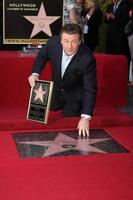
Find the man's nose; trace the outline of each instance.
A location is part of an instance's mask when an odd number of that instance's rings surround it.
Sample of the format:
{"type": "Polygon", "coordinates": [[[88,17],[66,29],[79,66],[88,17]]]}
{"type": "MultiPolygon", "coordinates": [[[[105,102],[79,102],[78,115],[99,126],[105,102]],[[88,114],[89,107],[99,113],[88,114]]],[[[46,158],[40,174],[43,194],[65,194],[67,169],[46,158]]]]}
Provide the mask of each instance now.
{"type": "Polygon", "coordinates": [[[73,47],[72,46],[72,43],[69,43],[69,48],[73,47]]]}

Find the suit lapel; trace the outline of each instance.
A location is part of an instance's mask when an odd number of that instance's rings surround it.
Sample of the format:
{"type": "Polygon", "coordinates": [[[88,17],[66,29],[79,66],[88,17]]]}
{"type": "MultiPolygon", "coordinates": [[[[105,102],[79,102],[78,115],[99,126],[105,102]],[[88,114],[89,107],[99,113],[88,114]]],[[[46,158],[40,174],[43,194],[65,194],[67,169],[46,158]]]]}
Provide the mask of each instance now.
{"type": "Polygon", "coordinates": [[[62,54],[63,48],[62,50],[62,45],[60,44],[59,48],[56,49],[56,53],[57,57],[56,55],[54,59],[55,59],[56,66],[58,77],[58,79],[62,80],[61,79],[61,66],[62,58],[62,54]],[[57,58],[58,58],[58,59],[57,60],[57,58]]]}

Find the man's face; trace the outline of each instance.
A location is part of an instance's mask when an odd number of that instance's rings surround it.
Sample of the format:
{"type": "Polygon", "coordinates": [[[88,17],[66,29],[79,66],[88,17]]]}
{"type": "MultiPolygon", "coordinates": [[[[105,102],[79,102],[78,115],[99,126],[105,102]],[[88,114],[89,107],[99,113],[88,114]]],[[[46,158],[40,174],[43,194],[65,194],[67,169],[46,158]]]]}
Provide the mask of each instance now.
{"type": "Polygon", "coordinates": [[[78,34],[72,34],[62,33],[61,38],[61,43],[65,52],[68,56],[73,55],[78,49],[81,42],[78,34]]]}

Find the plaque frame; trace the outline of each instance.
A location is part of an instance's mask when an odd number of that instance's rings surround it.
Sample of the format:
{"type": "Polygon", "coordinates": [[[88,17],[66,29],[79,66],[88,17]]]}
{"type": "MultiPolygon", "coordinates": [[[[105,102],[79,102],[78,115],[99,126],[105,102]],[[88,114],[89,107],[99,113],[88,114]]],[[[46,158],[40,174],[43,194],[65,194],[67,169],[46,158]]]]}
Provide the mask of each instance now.
{"type": "Polygon", "coordinates": [[[48,123],[48,119],[50,107],[52,95],[53,87],[54,83],[51,81],[39,80],[35,82],[35,86],[32,88],[31,88],[29,101],[28,105],[27,116],[27,120],[37,121],[38,122],[46,124],[48,123]]]}

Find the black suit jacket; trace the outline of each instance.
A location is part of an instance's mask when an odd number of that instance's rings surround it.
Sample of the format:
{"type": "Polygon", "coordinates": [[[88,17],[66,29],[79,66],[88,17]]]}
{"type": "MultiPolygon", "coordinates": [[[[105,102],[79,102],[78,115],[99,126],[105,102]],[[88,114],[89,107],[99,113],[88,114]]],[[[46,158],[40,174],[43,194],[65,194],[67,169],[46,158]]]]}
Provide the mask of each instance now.
{"type": "MultiPolygon", "coordinates": [[[[103,14],[100,8],[97,8],[90,18],[87,22],[88,29],[88,33],[86,34],[84,34],[84,43],[93,51],[95,51],[97,45],[99,45],[99,29],[102,21],[103,15],[103,14]]],[[[83,16],[85,17],[88,11],[89,10],[84,10],[82,13],[83,16]]]]}
{"type": "MultiPolygon", "coordinates": [[[[129,7],[126,1],[121,1],[121,2],[118,7],[115,13],[115,18],[113,21],[112,19],[108,20],[105,16],[105,21],[108,25],[107,24],[106,41],[106,53],[113,54],[123,54],[128,56],[129,52],[128,49],[128,45],[127,38],[124,32],[125,25],[126,25],[129,19],[129,7]]],[[[112,3],[108,5],[107,9],[107,13],[113,13],[113,10],[114,4],[112,3]]]]}
{"type": "Polygon", "coordinates": [[[49,39],[47,43],[39,53],[36,59],[33,69],[33,73],[35,72],[40,74],[44,68],[46,63],[50,61],[52,68],[52,79],[54,82],[54,86],[52,102],[52,109],[55,110],[62,108],[64,109],[64,116],[78,116],[82,113],[87,114],[92,116],[94,110],[96,99],[97,82],[96,79],[96,62],[94,57],[88,47],[83,44],[81,44],[77,52],[72,59],[69,64],[62,79],[61,74],[61,65],[63,48],[62,47],[59,36],[54,36],[49,39]]]}

